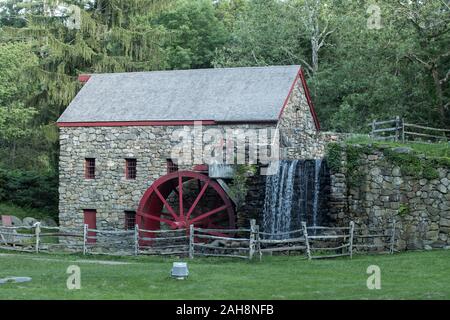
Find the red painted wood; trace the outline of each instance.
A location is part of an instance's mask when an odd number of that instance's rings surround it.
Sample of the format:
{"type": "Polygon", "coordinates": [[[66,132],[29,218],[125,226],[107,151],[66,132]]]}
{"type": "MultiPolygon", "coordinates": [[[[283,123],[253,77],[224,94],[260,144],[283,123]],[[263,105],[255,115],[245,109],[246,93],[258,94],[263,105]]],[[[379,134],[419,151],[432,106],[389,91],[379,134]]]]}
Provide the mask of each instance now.
{"type": "Polygon", "coordinates": [[[106,121],[102,122],[58,122],[57,125],[59,127],[112,127],[135,126],[190,126],[194,125],[194,122],[201,122],[202,125],[213,125],[218,124],[213,120],[188,120],[184,121],[122,121],[110,122],[106,121]]]}
{"type": "Polygon", "coordinates": [[[90,79],[91,75],[87,74],[80,74],[78,77],[78,81],[82,83],[85,83],[90,79]]]}
{"type": "Polygon", "coordinates": [[[186,216],[187,219],[189,219],[192,213],[199,202],[206,191],[209,185],[209,181],[205,183],[200,192],[196,198],[194,202],[190,208],[186,216]]]}
{"type": "MultiPolygon", "coordinates": [[[[89,229],[96,229],[96,210],[92,209],[85,209],[84,212],[84,224],[87,224],[89,229]]],[[[88,234],[89,237],[93,237],[97,234],[95,232],[89,231],[88,234]]],[[[87,242],[90,243],[95,243],[96,241],[96,239],[89,239],[88,237],[87,242]]]]}
{"type": "Polygon", "coordinates": [[[306,79],[303,72],[303,69],[300,69],[300,73],[299,73],[303,88],[304,89],[307,100],[310,110],[311,113],[315,123],[316,129],[319,131],[321,127],[320,128],[320,123],[317,116],[311,97],[309,89],[307,85],[306,79]]]}
{"type": "Polygon", "coordinates": [[[279,114],[279,119],[281,119],[281,117],[288,103],[290,96],[291,96],[296,84],[298,80],[300,80],[302,84],[310,111],[316,128],[319,132],[320,128],[320,124],[311,98],[309,89],[307,85],[305,77],[302,68],[300,68],[300,69],[297,76],[294,81],[286,98],[282,108],[279,114]]]}
{"type": "Polygon", "coordinates": [[[156,180],[148,190],[144,194],[140,202],[137,212],[139,224],[142,229],[151,230],[158,230],[161,228],[160,223],[166,223],[170,228],[177,229],[184,229],[188,230],[191,224],[206,226],[210,225],[218,218],[225,224],[227,228],[234,229],[235,225],[235,217],[233,205],[224,191],[217,182],[205,175],[197,172],[189,171],[181,171],[168,174],[156,180]],[[192,213],[197,211],[200,200],[206,192],[207,189],[212,190],[217,194],[217,208],[211,208],[206,212],[196,217],[192,217],[192,213]],[[191,206],[183,197],[183,184],[191,180],[196,180],[203,183],[203,187],[199,189],[195,200],[191,206]],[[167,199],[172,192],[179,195],[179,207],[177,211],[169,205],[167,199]],[[189,211],[185,214],[183,209],[179,209],[185,205],[189,205],[189,211]],[[161,211],[165,207],[170,213],[170,215],[161,211]]]}
{"type": "Polygon", "coordinates": [[[12,217],[9,215],[3,215],[1,216],[2,220],[2,225],[6,227],[11,227],[12,225],[12,217]]]}
{"type": "Polygon", "coordinates": [[[228,208],[228,206],[226,205],[224,205],[220,207],[210,211],[206,213],[201,214],[201,215],[194,218],[195,219],[190,220],[191,224],[193,224],[199,221],[201,221],[207,218],[212,215],[220,212],[228,208]]]}
{"type": "Polygon", "coordinates": [[[199,164],[201,165],[195,165],[193,169],[194,171],[207,172],[208,172],[208,165],[204,164],[199,164]]]}

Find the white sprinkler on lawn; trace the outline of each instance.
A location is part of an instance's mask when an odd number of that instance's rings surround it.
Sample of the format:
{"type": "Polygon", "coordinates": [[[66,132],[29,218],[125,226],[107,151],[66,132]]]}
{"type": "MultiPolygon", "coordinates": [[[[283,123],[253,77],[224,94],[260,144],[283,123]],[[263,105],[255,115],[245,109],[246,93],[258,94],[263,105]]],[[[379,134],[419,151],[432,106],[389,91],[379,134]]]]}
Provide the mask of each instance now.
{"type": "Polygon", "coordinates": [[[174,262],[173,265],[171,272],[171,276],[176,279],[181,280],[183,280],[187,278],[189,274],[189,271],[186,262],[174,262]]]}

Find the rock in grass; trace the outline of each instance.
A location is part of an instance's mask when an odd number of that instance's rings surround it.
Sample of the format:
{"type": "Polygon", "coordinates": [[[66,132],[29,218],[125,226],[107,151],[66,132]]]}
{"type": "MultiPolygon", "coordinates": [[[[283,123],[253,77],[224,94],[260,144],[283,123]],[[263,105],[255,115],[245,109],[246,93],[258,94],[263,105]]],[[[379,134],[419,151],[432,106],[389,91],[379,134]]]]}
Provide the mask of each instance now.
{"type": "Polygon", "coordinates": [[[23,219],[23,225],[32,227],[37,221],[35,218],[31,217],[27,217],[23,219]]]}
{"type": "Polygon", "coordinates": [[[13,226],[18,227],[23,226],[23,224],[22,220],[15,216],[11,216],[11,221],[13,226]]]}
{"type": "Polygon", "coordinates": [[[433,248],[429,245],[425,245],[424,248],[426,251],[431,251],[432,249],[433,248]]]}
{"type": "Polygon", "coordinates": [[[56,227],[58,226],[56,222],[52,219],[50,218],[46,218],[41,221],[42,226],[52,227],[56,227]]]}
{"type": "Polygon", "coordinates": [[[404,154],[410,154],[413,150],[412,148],[406,147],[395,147],[397,148],[393,148],[392,151],[397,153],[404,154]]]}

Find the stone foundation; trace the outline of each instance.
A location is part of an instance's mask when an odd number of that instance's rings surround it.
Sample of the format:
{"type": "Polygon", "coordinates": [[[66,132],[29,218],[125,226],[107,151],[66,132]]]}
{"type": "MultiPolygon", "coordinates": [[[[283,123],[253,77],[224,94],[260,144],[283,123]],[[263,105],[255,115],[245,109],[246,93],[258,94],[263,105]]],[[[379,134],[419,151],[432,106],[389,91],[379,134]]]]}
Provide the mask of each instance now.
{"type": "MultiPolygon", "coordinates": [[[[450,172],[449,167],[443,164],[434,168],[434,177],[425,177],[419,171],[413,176],[404,174],[402,168],[388,158],[385,154],[386,150],[352,147],[352,161],[355,161],[355,151],[358,155],[355,171],[348,172],[348,146],[342,145],[340,160],[333,159],[334,165],[331,176],[330,218],[333,224],[341,226],[348,226],[349,221],[355,221],[356,226],[370,232],[371,228],[387,230],[392,228],[392,220],[397,221],[398,235],[396,246],[397,250],[408,250],[430,248],[434,247],[441,248],[450,245],[450,172]]],[[[395,150],[388,149],[388,152],[406,152],[399,148],[395,150]]]]}

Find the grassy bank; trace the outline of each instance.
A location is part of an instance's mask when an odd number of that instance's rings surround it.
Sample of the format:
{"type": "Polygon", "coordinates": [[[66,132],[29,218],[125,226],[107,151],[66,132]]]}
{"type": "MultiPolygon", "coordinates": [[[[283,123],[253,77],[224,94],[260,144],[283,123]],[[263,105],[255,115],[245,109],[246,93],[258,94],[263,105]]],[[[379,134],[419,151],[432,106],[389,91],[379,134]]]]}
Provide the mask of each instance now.
{"type": "Polygon", "coordinates": [[[181,281],[170,279],[169,273],[173,259],[141,257],[134,258],[106,259],[110,262],[124,262],[128,264],[101,264],[95,261],[99,257],[40,255],[25,254],[15,255],[0,255],[0,278],[8,276],[29,276],[34,279],[29,283],[0,285],[0,299],[450,299],[450,270],[448,266],[450,259],[450,251],[438,250],[429,252],[413,252],[394,255],[357,256],[352,260],[347,259],[307,261],[295,256],[264,257],[263,262],[253,262],[222,259],[195,259],[189,262],[190,276],[188,280],[181,281]],[[81,290],[68,290],[66,286],[67,276],[66,271],[67,267],[75,264],[81,268],[81,290]],[[368,290],[366,283],[369,276],[366,272],[369,265],[378,265],[381,269],[381,290],[368,290]]]}
{"type": "Polygon", "coordinates": [[[54,218],[54,215],[42,210],[37,209],[33,208],[25,208],[21,207],[8,203],[0,203],[0,215],[12,215],[22,219],[26,217],[32,217],[39,220],[40,219],[49,218],[54,218]]]}

